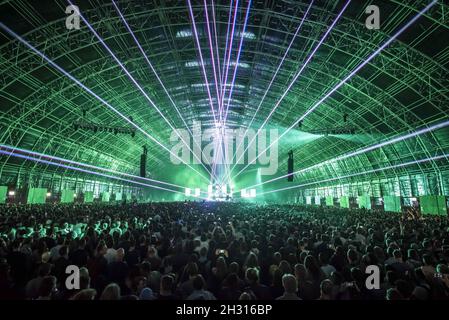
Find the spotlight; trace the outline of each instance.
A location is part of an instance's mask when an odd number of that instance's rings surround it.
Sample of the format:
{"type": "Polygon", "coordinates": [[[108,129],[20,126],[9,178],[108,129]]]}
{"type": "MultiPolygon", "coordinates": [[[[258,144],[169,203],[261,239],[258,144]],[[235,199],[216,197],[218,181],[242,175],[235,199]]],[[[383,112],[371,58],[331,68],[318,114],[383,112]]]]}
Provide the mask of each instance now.
{"type": "Polygon", "coordinates": [[[210,200],[213,196],[213,185],[211,184],[212,185],[208,185],[208,198],[210,198],[210,200]]]}
{"type": "Polygon", "coordinates": [[[52,194],[49,192],[45,195],[48,197],[51,197],[52,194]]]}
{"type": "Polygon", "coordinates": [[[249,194],[250,198],[255,198],[256,196],[256,189],[250,189],[250,196],[249,194]]]}
{"type": "Polygon", "coordinates": [[[242,189],[241,192],[241,197],[244,198],[255,198],[257,193],[256,194],[256,189],[252,189],[248,190],[246,189],[242,189]]]}
{"type": "Polygon", "coordinates": [[[15,196],[15,191],[12,190],[8,192],[8,195],[11,196],[15,196]]]}

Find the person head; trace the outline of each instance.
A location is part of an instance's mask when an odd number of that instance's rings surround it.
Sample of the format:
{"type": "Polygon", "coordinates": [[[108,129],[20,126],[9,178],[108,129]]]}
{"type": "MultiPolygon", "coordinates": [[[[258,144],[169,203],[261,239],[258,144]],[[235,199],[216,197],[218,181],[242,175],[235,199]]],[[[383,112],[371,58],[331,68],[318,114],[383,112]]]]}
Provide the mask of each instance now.
{"type": "Polygon", "coordinates": [[[227,273],[227,266],[226,261],[224,257],[221,256],[217,258],[216,265],[217,275],[221,276],[225,276],[227,273]]]}
{"type": "Polygon", "coordinates": [[[98,245],[96,249],[97,255],[98,256],[104,256],[106,253],[108,248],[104,242],[102,240],[98,245]]]}
{"type": "Polygon", "coordinates": [[[300,281],[304,280],[306,276],[306,269],[304,265],[299,263],[295,265],[295,277],[300,281]]]}
{"type": "Polygon", "coordinates": [[[328,265],[329,263],[329,257],[326,253],[322,252],[320,252],[318,256],[318,259],[321,265],[324,266],[328,265]]]}
{"type": "Polygon", "coordinates": [[[234,289],[238,289],[239,285],[239,279],[236,273],[230,273],[225,279],[223,284],[229,288],[234,289]]]}
{"type": "Polygon", "coordinates": [[[229,273],[234,273],[238,275],[240,272],[240,267],[238,263],[236,262],[232,262],[229,266],[229,273]]]}
{"type": "Polygon", "coordinates": [[[352,269],[351,267],[350,273],[352,278],[359,286],[363,286],[364,280],[365,282],[365,274],[361,269],[357,267],[353,267],[352,269]]]}
{"type": "Polygon", "coordinates": [[[61,257],[68,258],[68,247],[63,245],[64,246],[61,246],[58,252],[61,257]]]}
{"type": "Polygon", "coordinates": [[[283,274],[291,274],[293,272],[289,262],[285,260],[282,260],[279,264],[278,268],[282,273],[283,274]]]}
{"type": "Polygon", "coordinates": [[[272,278],[273,276],[273,280],[272,282],[273,286],[278,287],[282,287],[282,278],[284,274],[279,268],[276,268],[273,273],[272,278]]]}
{"type": "Polygon", "coordinates": [[[140,294],[139,299],[142,300],[154,300],[156,298],[153,293],[152,289],[146,287],[144,288],[143,288],[140,294]]]}
{"type": "Polygon", "coordinates": [[[165,275],[161,277],[160,286],[160,293],[165,294],[171,294],[173,289],[174,283],[174,278],[170,275],[165,275]]]}
{"type": "Polygon", "coordinates": [[[374,255],[378,261],[383,262],[385,259],[385,254],[384,250],[380,247],[378,246],[374,246],[373,251],[374,255]]]}
{"type": "Polygon", "coordinates": [[[413,249],[408,249],[407,255],[408,259],[412,259],[418,261],[419,259],[418,255],[417,250],[413,249]]]}
{"type": "Polygon", "coordinates": [[[241,301],[256,300],[255,297],[254,297],[247,292],[244,292],[240,295],[239,300],[241,301]]]}
{"type": "Polygon", "coordinates": [[[121,291],[119,286],[117,284],[113,283],[110,284],[106,286],[106,287],[103,291],[100,297],[100,300],[120,300],[121,295],[121,291]]]}
{"type": "Polygon", "coordinates": [[[189,279],[194,279],[198,274],[199,269],[197,264],[193,262],[191,262],[186,265],[186,271],[185,269],[187,276],[188,274],[189,279]]]}
{"type": "Polygon", "coordinates": [[[249,284],[252,285],[258,284],[259,280],[259,273],[257,269],[255,268],[249,268],[246,270],[245,277],[246,279],[249,284]]]}
{"type": "Polygon", "coordinates": [[[399,278],[398,274],[394,271],[392,270],[388,270],[386,274],[386,278],[388,282],[390,285],[394,285],[395,283],[399,278]]]}
{"type": "Polygon", "coordinates": [[[339,245],[340,246],[337,246],[335,251],[336,255],[343,256],[344,256],[345,252],[343,246],[339,245]]]}
{"type": "Polygon", "coordinates": [[[246,262],[245,264],[246,268],[255,268],[259,267],[258,259],[256,255],[252,252],[250,252],[247,257],[246,262]]]}
{"type": "Polygon", "coordinates": [[[350,264],[351,263],[356,263],[358,259],[358,255],[357,251],[356,251],[353,249],[349,249],[347,253],[347,258],[350,264]]]}
{"type": "Polygon", "coordinates": [[[411,297],[413,291],[413,287],[411,286],[409,282],[408,282],[404,280],[400,279],[395,282],[395,286],[396,288],[402,296],[403,298],[408,299],[411,297]]]}
{"type": "Polygon", "coordinates": [[[199,250],[200,260],[205,260],[207,259],[207,255],[208,251],[206,247],[201,247],[200,252],[199,250]]]}
{"type": "Polygon", "coordinates": [[[3,258],[0,262],[0,281],[5,282],[9,279],[10,275],[10,271],[11,271],[10,265],[6,262],[6,258],[3,262],[3,258]]]}
{"type": "Polygon", "coordinates": [[[420,286],[416,286],[411,295],[410,300],[423,300],[421,301],[427,300],[429,296],[429,292],[425,288],[420,286]]]}
{"type": "Polygon", "coordinates": [[[393,252],[393,256],[396,261],[401,262],[402,262],[402,255],[401,250],[397,249],[396,248],[393,252]]]}
{"type": "Polygon", "coordinates": [[[331,280],[327,279],[326,279],[322,281],[320,285],[320,290],[321,296],[319,297],[323,300],[330,300],[332,299],[333,287],[333,283],[331,280]]]}
{"type": "Polygon", "coordinates": [[[403,297],[399,291],[395,288],[391,288],[387,290],[386,297],[387,300],[403,300],[403,297]]]}
{"type": "Polygon", "coordinates": [[[90,278],[88,269],[86,267],[82,267],[81,269],[80,267],[80,289],[88,289],[90,286],[90,278]]]}
{"type": "Polygon", "coordinates": [[[39,277],[44,277],[49,276],[52,268],[52,265],[48,263],[44,263],[39,266],[39,272],[38,270],[39,277]]]}
{"type": "Polygon", "coordinates": [[[331,273],[331,277],[330,277],[332,282],[335,286],[339,286],[343,284],[345,280],[343,274],[337,271],[335,271],[331,273]]]}
{"type": "Polygon", "coordinates": [[[305,260],[304,263],[304,265],[306,269],[308,274],[312,276],[312,277],[316,279],[320,277],[320,268],[319,268],[316,260],[312,255],[308,255],[305,260]]]}
{"type": "Polygon", "coordinates": [[[423,257],[423,262],[425,266],[432,266],[434,262],[433,259],[432,255],[430,254],[424,254],[423,257]]]}
{"type": "Polygon", "coordinates": [[[275,264],[279,264],[281,262],[282,258],[282,256],[280,252],[275,252],[273,255],[274,262],[275,264]]]}
{"type": "Polygon", "coordinates": [[[194,290],[204,290],[206,285],[205,281],[202,275],[197,275],[193,280],[193,286],[194,290]]]}
{"type": "Polygon", "coordinates": [[[425,250],[430,251],[432,250],[432,241],[431,241],[427,238],[423,240],[422,245],[425,250]]]}
{"type": "Polygon", "coordinates": [[[302,251],[300,254],[299,260],[301,264],[303,264],[306,258],[309,254],[309,252],[307,251],[302,251]]]}
{"type": "Polygon", "coordinates": [[[78,248],[83,249],[85,249],[86,243],[86,239],[84,238],[80,238],[82,239],[78,239],[78,248]]]}
{"type": "Polygon", "coordinates": [[[56,277],[52,276],[45,276],[42,280],[38,290],[40,299],[46,298],[50,299],[52,294],[56,289],[56,285],[57,281],[56,277]]]}
{"type": "Polygon", "coordinates": [[[151,270],[151,263],[147,261],[143,261],[140,265],[140,268],[141,272],[144,276],[148,276],[150,274],[151,270]]]}
{"type": "Polygon", "coordinates": [[[156,248],[154,246],[150,246],[148,249],[148,257],[152,258],[154,257],[158,257],[158,253],[156,248]]]}
{"type": "Polygon", "coordinates": [[[394,250],[398,249],[397,248],[391,244],[390,244],[387,249],[387,253],[388,257],[393,257],[393,254],[394,250]]]}
{"type": "Polygon", "coordinates": [[[147,280],[149,280],[145,277],[137,274],[133,277],[128,277],[132,279],[130,279],[131,287],[132,291],[138,295],[141,291],[147,284],[147,280]]]}
{"type": "Polygon", "coordinates": [[[72,300],[88,300],[86,301],[94,300],[97,294],[97,291],[94,289],[83,289],[74,295],[71,299],[72,300]]]}
{"type": "Polygon", "coordinates": [[[292,294],[296,294],[297,290],[297,280],[294,275],[290,274],[284,274],[282,278],[282,285],[284,289],[285,293],[292,294]]]}
{"type": "Polygon", "coordinates": [[[440,264],[437,265],[436,270],[437,273],[443,275],[449,275],[449,266],[445,264],[440,263],[440,264]]]}
{"type": "Polygon", "coordinates": [[[116,261],[121,262],[124,260],[125,254],[125,250],[122,248],[118,248],[120,249],[117,249],[116,255],[115,257],[116,261]]]}

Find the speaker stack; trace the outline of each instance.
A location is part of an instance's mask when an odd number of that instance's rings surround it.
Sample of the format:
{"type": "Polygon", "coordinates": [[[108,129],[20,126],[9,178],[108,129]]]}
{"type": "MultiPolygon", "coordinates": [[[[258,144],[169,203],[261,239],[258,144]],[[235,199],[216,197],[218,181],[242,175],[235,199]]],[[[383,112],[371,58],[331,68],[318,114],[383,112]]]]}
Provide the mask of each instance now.
{"type": "Polygon", "coordinates": [[[140,177],[146,178],[146,173],[147,155],[148,151],[146,146],[143,147],[143,152],[141,156],[140,165],[140,177]]]}
{"type": "Polygon", "coordinates": [[[293,180],[294,174],[293,176],[294,168],[293,151],[289,151],[288,156],[288,172],[287,181],[292,182],[293,180]]]}

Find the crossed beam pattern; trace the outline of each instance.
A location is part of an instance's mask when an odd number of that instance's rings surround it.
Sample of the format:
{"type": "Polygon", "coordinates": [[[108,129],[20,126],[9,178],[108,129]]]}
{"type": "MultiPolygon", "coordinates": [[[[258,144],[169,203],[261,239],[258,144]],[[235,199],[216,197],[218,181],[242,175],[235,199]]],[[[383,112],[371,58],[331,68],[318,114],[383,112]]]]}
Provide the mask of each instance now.
{"type": "Polygon", "coordinates": [[[182,194],[182,192],[155,185],[150,184],[128,179],[123,178],[89,170],[60,163],[57,163],[50,161],[15,153],[11,151],[6,151],[0,150],[0,154],[20,158],[26,160],[58,167],[70,170],[72,170],[113,180],[119,180],[119,181],[140,186],[147,187],[175,193],[182,194]]]}
{"type": "Polygon", "coordinates": [[[339,180],[344,179],[352,178],[364,175],[367,175],[375,173],[414,165],[418,165],[424,163],[432,161],[436,161],[449,158],[449,154],[440,155],[428,158],[422,159],[417,160],[389,166],[355,173],[343,176],[331,178],[327,179],[308,183],[300,184],[288,187],[261,192],[259,195],[261,195],[280,192],[299,188],[303,188],[309,186],[318,184],[322,184],[339,180]]]}
{"type": "MultiPolygon", "coordinates": [[[[316,109],[320,106],[335,92],[339,89],[379,54],[384,50],[406,30],[411,26],[423,15],[438,2],[434,0],[411,19],[403,26],[391,37],[386,41],[376,50],[371,54],[360,64],[345,77],[334,87],[322,97],[300,117],[291,124],[280,136],[270,143],[270,145],[265,149],[258,153],[262,154],[268,150],[290,131],[294,128],[316,109]]],[[[294,77],[284,93],[275,105],[274,107],[265,121],[269,119],[274,111],[280,104],[303,71],[319,47],[331,31],[335,24],[349,4],[349,0],[340,12],[339,14],[318,44],[307,59],[305,63],[294,77]]],[[[247,165],[239,171],[234,177],[234,178],[244,171],[249,166],[247,165]]],[[[254,138],[249,143],[250,146],[253,142],[254,138]]],[[[255,161],[258,157],[260,156],[256,156],[255,161]]],[[[266,121],[262,124],[265,125],[266,121]]]]}
{"type": "MultiPolygon", "coordinates": [[[[325,161],[325,162],[316,164],[310,167],[301,169],[296,171],[291,174],[295,175],[298,175],[322,167],[331,163],[335,163],[355,156],[373,151],[390,145],[408,140],[424,134],[444,128],[449,127],[449,120],[437,124],[396,137],[355,151],[347,154],[341,155],[335,158],[325,161]]],[[[264,185],[285,178],[290,175],[290,174],[286,174],[272,179],[267,180],[261,183],[255,184],[247,188],[252,188],[264,185]]],[[[434,158],[429,158],[432,160],[434,158]]]]}
{"type": "MultiPolygon", "coordinates": [[[[147,144],[150,150],[149,169],[160,182],[156,174],[167,171],[171,146],[170,138],[173,128],[187,128],[191,137],[192,121],[201,121],[204,126],[213,126],[221,119],[229,128],[277,128],[290,131],[279,139],[280,166],[277,177],[286,174],[286,154],[291,148],[295,154],[295,166],[302,168],[321,168],[327,177],[342,176],[364,168],[376,168],[387,162],[431,159],[434,154],[447,154],[449,143],[447,127],[384,146],[375,152],[364,152],[336,161],[329,161],[341,155],[351,154],[395,137],[448,120],[448,41],[440,35],[448,33],[448,24],[444,14],[449,8],[446,3],[427,0],[408,2],[393,0],[381,6],[381,29],[369,31],[365,25],[365,5],[358,1],[320,1],[288,2],[194,0],[185,2],[165,1],[163,7],[156,2],[120,1],[73,2],[85,17],[80,30],[67,30],[65,25],[67,1],[55,1],[53,9],[23,0],[0,2],[1,39],[0,44],[0,143],[131,174],[135,172],[142,145],[147,144]],[[92,121],[113,126],[129,125],[129,116],[135,120],[136,137],[116,136],[112,133],[75,132],[71,126],[79,117],[79,110],[87,110],[92,121]],[[299,143],[303,134],[297,124],[301,121],[304,131],[343,125],[342,114],[349,114],[349,124],[358,133],[352,136],[330,135],[299,143]],[[424,8],[428,8],[415,23],[355,73],[353,73],[368,58],[424,8]],[[346,8],[325,39],[320,41],[347,3],[346,8]],[[81,86],[45,59],[43,55],[86,87],[81,86]],[[36,51],[25,45],[8,30],[33,46],[36,51]],[[117,61],[105,48],[104,43],[116,55],[117,61]],[[85,21],[97,32],[97,38],[85,21]],[[292,83],[301,68],[300,76],[292,83]],[[161,111],[156,110],[149,100],[161,111]]],[[[190,173],[210,182],[216,178],[209,167],[193,166],[188,162],[190,173]]],[[[7,157],[0,159],[0,177],[12,176],[11,165],[19,170],[23,165],[8,162],[7,157]]],[[[239,165],[232,168],[239,176],[252,170],[253,166],[239,165]]],[[[55,166],[40,163],[40,170],[51,173],[55,166]]],[[[435,166],[444,171],[448,164],[440,161],[435,166]]],[[[225,178],[236,177],[227,169],[225,178]]],[[[315,174],[315,169],[303,173],[315,174]]]]}

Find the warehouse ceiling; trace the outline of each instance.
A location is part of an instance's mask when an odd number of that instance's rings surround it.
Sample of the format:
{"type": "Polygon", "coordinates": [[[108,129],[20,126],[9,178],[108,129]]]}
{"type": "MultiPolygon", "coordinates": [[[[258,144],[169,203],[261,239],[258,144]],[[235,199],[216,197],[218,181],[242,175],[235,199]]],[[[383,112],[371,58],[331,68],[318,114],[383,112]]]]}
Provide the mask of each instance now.
{"type": "MultiPolygon", "coordinates": [[[[286,174],[288,150],[294,150],[295,169],[315,167],[296,176],[297,181],[316,181],[433,157],[449,153],[449,125],[386,146],[337,161],[326,161],[449,120],[449,6],[439,1],[345,82],[341,82],[431,2],[427,0],[403,1],[352,1],[345,7],[346,1],[328,0],[303,1],[271,0],[238,1],[237,14],[233,22],[236,1],[191,0],[194,25],[187,1],[157,0],[115,1],[116,6],[110,1],[76,1],[81,13],[90,25],[81,19],[79,30],[66,28],[66,1],[30,0],[0,1],[0,22],[84,85],[78,84],[3,28],[0,29],[0,143],[132,174],[138,174],[142,146],[148,146],[150,176],[169,182],[176,180],[177,170],[169,170],[170,154],[161,145],[171,148],[172,128],[193,128],[194,122],[201,122],[203,128],[214,126],[214,115],[218,119],[220,105],[229,108],[225,126],[232,129],[252,127],[256,130],[262,127],[279,130],[279,162],[278,176],[286,174]],[[109,127],[132,128],[129,119],[142,130],[132,134],[85,130],[73,125],[82,121],[109,127]],[[380,10],[380,29],[368,30],[366,6],[376,4],[380,10]],[[344,129],[341,133],[325,133],[328,129],[344,129]],[[222,104],[216,96],[224,96],[222,104]]],[[[414,165],[401,167],[393,172],[423,172],[448,169],[449,161],[444,157],[414,165]]],[[[0,168],[36,166],[42,171],[55,169],[4,156],[0,160],[0,168]]],[[[230,176],[252,170],[254,166],[239,165],[230,176]]],[[[206,169],[196,164],[195,169],[206,175],[206,169]]],[[[375,176],[390,173],[375,170],[375,176]]],[[[179,170],[191,170],[185,166],[178,166],[179,170]]],[[[69,170],[66,174],[79,174],[69,170]]]]}

